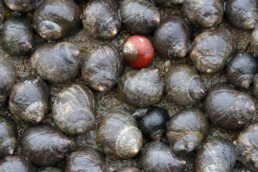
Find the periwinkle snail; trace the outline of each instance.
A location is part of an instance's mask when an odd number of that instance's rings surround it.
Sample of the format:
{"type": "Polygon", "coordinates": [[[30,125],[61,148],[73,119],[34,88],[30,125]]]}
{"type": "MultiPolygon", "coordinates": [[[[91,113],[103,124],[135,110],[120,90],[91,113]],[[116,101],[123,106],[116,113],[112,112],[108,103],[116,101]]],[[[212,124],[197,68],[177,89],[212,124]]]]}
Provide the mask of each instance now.
{"type": "Polygon", "coordinates": [[[256,56],[258,56],[258,23],[252,33],[251,43],[252,49],[256,56]]]}
{"type": "Polygon", "coordinates": [[[252,121],[253,116],[254,116],[256,111],[255,104],[251,96],[243,92],[238,91],[234,89],[228,85],[224,83],[218,83],[210,88],[208,92],[204,103],[205,105],[205,111],[209,118],[211,122],[223,128],[228,129],[234,130],[235,129],[239,129],[245,126],[252,121]]]}
{"type": "Polygon", "coordinates": [[[141,172],[141,170],[139,168],[135,167],[125,167],[120,169],[119,168],[118,172],[141,172]]]}
{"type": "Polygon", "coordinates": [[[155,141],[148,143],[144,146],[142,151],[141,154],[140,161],[142,169],[146,172],[171,172],[169,171],[183,172],[185,168],[187,162],[183,159],[175,156],[170,147],[164,143],[160,142],[153,142],[155,141]]]}
{"type": "Polygon", "coordinates": [[[164,85],[164,84],[159,73],[158,69],[154,69],[144,68],[138,71],[136,70],[130,71],[125,74],[119,79],[118,84],[118,96],[127,103],[134,106],[142,107],[149,106],[153,104],[158,102],[161,98],[163,93],[164,85]]]}
{"type": "Polygon", "coordinates": [[[32,68],[33,69],[38,73],[40,77],[51,82],[56,83],[63,83],[67,82],[72,79],[78,74],[80,66],[80,52],[76,46],[74,44],[66,42],[61,42],[59,43],[49,43],[43,44],[36,49],[31,58],[31,62],[32,68]]]}
{"type": "Polygon", "coordinates": [[[235,165],[237,154],[236,149],[234,145],[231,141],[221,138],[217,138],[219,139],[214,139],[210,140],[202,146],[202,148],[197,152],[196,163],[195,161],[196,172],[209,172],[228,171],[233,171],[234,163],[235,165]]]}
{"type": "Polygon", "coordinates": [[[75,32],[74,31],[79,29],[80,25],[80,19],[82,12],[81,8],[72,0],[44,0],[35,10],[33,14],[33,24],[36,31],[43,39],[50,40],[55,40],[63,38],[65,36],[71,32],[75,32]]]}
{"type": "Polygon", "coordinates": [[[201,100],[205,94],[205,89],[200,77],[197,72],[193,67],[188,64],[176,64],[171,66],[165,77],[165,89],[167,93],[167,95],[170,101],[182,106],[187,106],[195,104],[201,100]]]}
{"type": "Polygon", "coordinates": [[[5,12],[6,14],[6,9],[5,5],[4,0],[0,0],[0,25],[2,25],[2,21],[4,20],[5,12]]]}
{"type": "Polygon", "coordinates": [[[159,6],[162,7],[170,7],[176,4],[182,4],[184,0],[151,0],[154,2],[159,6]]]}
{"type": "Polygon", "coordinates": [[[169,16],[164,20],[155,32],[154,37],[153,44],[154,42],[154,47],[159,53],[162,57],[167,58],[174,58],[172,57],[180,58],[185,57],[188,53],[190,49],[190,45],[191,43],[190,41],[192,32],[189,24],[183,17],[179,16],[169,16]]]}
{"type": "Polygon", "coordinates": [[[34,172],[35,170],[33,166],[29,160],[25,157],[21,155],[10,155],[12,156],[7,156],[0,160],[0,171],[3,172],[18,172],[16,171],[23,172],[34,172]]]}
{"type": "Polygon", "coordinates": [[[143,144],[143,139],[141,131],[137,128],[136,120],[131,116],[131,114],[123,110],[114,110],[108,113],[103,117],[99,127],[97,139],[103,150],[108,157],[115,159],[128,159],[134,157],[140,150],[143,144]]]}
{"type": "Polygon", "coordinates": [[[254,78],[253,89],[254,96],[255,96],[257,100],[258,98],[258,74],[256,74],[254,78]]]}
{"type": "Polygon", "coordinates": [[[158,8],[153,4],[147,0],[123,0],[120,6],[120,16],[121,14],[122,25],[129,31],[134,34],[138,34],[142,35],[147,34],[153,31],[154,31],[155,28],[159,26],[160,20],[160,14],[158,8]]]}
{"type": "Polygon", "coordinates": [[[122,62],[122,58],[120,53],[119,51],[115,46],[107,44],[105,44],[93,49],[90,51],[88,56],[86,56],[83,62],[82,69],[82,76],[87,85],[97,91],[107,91],[114,87],[114,86],[117,82],[123,66],[122,62]]]}
{"type": "Polygon", "coordinates": [[[10,8],[12,10],[22,12],[28,12],[35,8],[37,4],[37,2],[38,4],[40,0],[4,0],[8,8],[10,8]]]}
{"type": "Polygon", "coordinates": [[[116,0],[90,0],[87,5],[83,12],[82,22],[84,27],[90,34],[92,36],[95,38],[106,39],[111,39],[115,37],[118,33],[120,29],[121,26],[120,21],[118,14],[118,6],[116,0]]]}
{"type": "Polygon", "coordinates": [[[53,108],[53,117],[54,121],[60,129],[64,132],[72,135],[85,133],[90,130],[93,126],[95,121],[95,115],[96,101],[94,96],[91,90],[85,86],[78,85],[74,84],[61,90],[57,95],[57,96],[54,101],[53,108]]]}
{"type": "Polygon", "coordinates": [[[61,132],[55,129],[45,125],[38,125],[40,126],[36,126],[28,128],[22,136],[21,142],[22,144],[23,151],[30,161],[39,166],[52,166],[61,161],[62,161],[65,156],[65,153],[69,150],[71,145],[71,141],[61,132]]]}

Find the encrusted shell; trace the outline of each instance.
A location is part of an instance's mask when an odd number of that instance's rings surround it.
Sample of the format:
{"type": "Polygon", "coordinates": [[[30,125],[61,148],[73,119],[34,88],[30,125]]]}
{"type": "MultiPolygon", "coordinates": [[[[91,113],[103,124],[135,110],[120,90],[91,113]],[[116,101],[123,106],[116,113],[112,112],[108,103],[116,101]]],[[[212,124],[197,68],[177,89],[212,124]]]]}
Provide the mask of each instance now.
{"type": "Polygon", "coordinates": [[[41,0],[4,0],[6,5],[8,5],[6,6],[12,10],[22,12],[28,12],[35,8],[36,6],[40,1],[41,0]]]}
{"type": "Polygon", "coordinates": [[[29,160],[25,157],[21,155],[10,155],[12,156],[7,156],[0,160],[0,171],[3,172],[34,172],[35,170],[35,169],[29,160]]]}

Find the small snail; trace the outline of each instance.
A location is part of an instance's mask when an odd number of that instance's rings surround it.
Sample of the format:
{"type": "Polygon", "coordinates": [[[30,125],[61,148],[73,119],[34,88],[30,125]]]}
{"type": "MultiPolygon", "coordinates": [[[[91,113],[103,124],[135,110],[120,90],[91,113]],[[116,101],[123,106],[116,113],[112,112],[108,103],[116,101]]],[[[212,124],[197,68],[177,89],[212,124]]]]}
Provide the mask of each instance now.
{"type": "Polygon", "coordinates": [[[96,101],[94,95],[89,88],[85,87],[86,86],[77,85],[73,85],[65,88],[60,91],[54,101],[53,108],[53,117],[54,121],[61,130],[66,133],[73,135],[78,134],[82,134],[88,132],[94,125],[95,119],[95,115],[96,101]]]}
{"type": "Polygon", "coordinates": [[[256,56],[258,56],[258,23],[257,25],[253,31],[252,34],[252,39],[251,37],[252,40],[251,41],[252,49],[256,56]]]}
{"type": "Polygon", "coordinates": [[[151,0],[154,2],[159,6],[162,7],[170,7],[176,4],[182,4],[184,0],[151,0]]]}
{"type": "Polygon", "coordinates": [[[250,30],[254,29],[256,22],[257,24],[258,16],[258,9],[257,11],[258,2],[255,0],[244,0],[244,3],[243,0],[227,0],[226,3],[225,8],[225,12],[228,19],[231,24],[236,27],[240,29],[246,30],[250,30]]]}
{"type": "Polygon", "coordinates": [[[36,6],[40,1],[41,0],[4,0],[6,5],[8,5],[6,6],[12,10],[22,12],[28,12],[35,8],[36,6]]]}
{"type": "Polygon", "coordinates": [[[0,0],[0,25],[2,25],[2,22],[4,19],[6,11],[6,9],[5,5],[4,0],[0,0]]]}
{"type": "Polygon", "coordinates": [[[170,147],[164,143],[160,142],[156,142],[152,141],[154,142],[147,143],[143,148],[140,159],[141,166],[144,171],[145,172],[169,172],[173,171],[178,172],[183,172],[185,168],[187,162],[183,159],[175,156],[170,147]]]}
{"type": "Polygon", "coordinates": [[[31,52],[33,48],[33,44],[34,38],[33,29],[31,25],[27,19],[20,17],[12,17],[4,22],[0,33],[0,39],[1,45],[4,50],[5,51],[12,56],[22,56],[27,54],[31,52]]]}
{"type": "Polygon", "coordinates": [[[125,167],[120,169],[119,168],[118,172],[141,172],[141,170],[139,168],[135,167],[125,167]]]}
{"type": "Polygon", "coordinates": [[[166,134],[167,140],[173,148],[174,152],[178,154],[185,154],[190,152],[194,150],[200,145],[207,135],[208,135],[210,126],[208,120],[207,120],[205,115],[201,110],[194,108],[188,108],[178,112],[174,115],[172,117],[168,123],[167,126],[166,134]]]}
{"type": "Polygon", "coordinates": [[[258,74],[256,74],[254,78],[253,91],[254,95],[256,98],[257,100],[258,98],[258,74]]]}
{"type": "Polygon", "coordinates": [[[191,29],[189,24],[185,19],[180,16],[170,16],[165,19],[158,28],[155,32],[153,41],[155,49],[157,50],[162,57],[169,58],[174,58],[172,57],[180,58],[184,57],[188,54],[190,47],[191,29]]]}
{"type": "Polygon", "coordinates": [[[255,104],[251,97],[247,94],[236,90],[224,83],[220,83],[211,87],[208,92],[204,103],[205,105],[205,111],[209,118],[211,122],[223,128],[228,129],[239,129],[245,126],[252,121],[253,116],[254,116],[256,111],[255,104]]]}
{"type": "Polygon", "coordinates": [[[192,44],[192,49],[190,53],[190,58],[197,69],[202,72],[207,73],[214,73],[218,72],[223,69],[229,57],[233,54],[237,47],[236,41],[235,40],[233,36],[227,29],[223,28],[217,28],[213,30],[205,31],[197,36],[192,44]]]}
{"type": "Polygon", "coordinates": [[[97,48],[91,50],[88,56],[86,56],[84,61],[83,62],[82,72],[82,76],[87,85],[97,91],[107,91],[114,87],[114,86],[117,82],[123,66],[122,62],[122,58],[120,53],[118,49],[114,46],[112,45],[105,44],[103,45],[102,45],[97,48]]]}
{"type": "Polygon", "coordinates": [[[122,48],[122,53],[124,58],[130,66],[137,69],[146,68],[150,66],[154,60],[155,52],[155,51],[151,42],[149,39],[143,36],[139,35],[134,35],[129,37],[125,40],[125,41],[122,48]]]}
{"type": "Polygon", "coordinates": [[[72,79],[75,78],[79,71],[80,65],[80,52],[76,46],[74,44],[66,42],[63,42],[59,43],[49,43],[39,46],[33,54],[31,58],[31,63],[33,70],[34,70],[38,73],[40,77],[51,82],[56,83],[63,83],[67,82],[72,79]]]}
{"type": "Polygon", "coordinates": [[[74,31],[79,29],[80,25],[80,19],[82,12],[81,8],[72,0],[44,0],[35,10],[33,14],[33,24],[36,31],[43,39],[50,40],[55,40],[63,38],[65,36],[71,32],[75,32],[74,31]]]}
{"type": "Polygon", "coordinates": [[[142,35],[147,34],[155,30],[155,28],[159,26],[160,20],[160,14],[158,8],[152,3],[148,1],[150,0],[123,0],[120,6],[120,12],[122,24],[124,25],[127,30],[134,34],[138,34],[142,35]]]}
{"type": "Polygon", "coordinates": [[[28,158],[35,164],[39,166],[52,166],[61,161],[62,161],[65,156],[65,153],[70,149],[71,143],[71,142],[64,134],[57,130],[53,128],[43,125],[39,125],[41,126],[36,126],[28,128],[22,136],[21,142],[22,144],[23,151],[28,158]]]}
{"type": "Polygon", "coordinates": [[[47,167],[43,168],[38,168],[37,172],[63,172],[62,169],[54,167],[47,167]]]}
{"type": "Polygon", "coordinates": [[[220,138],[218,139],[214,139],[210,140],[202,146],[202,147],[197,153],[195,164],[196,170],[196,172],[208,172],[229,171],[233,171],[233,168],[236,161],[236,155],[237,157],[236,149],[232,142],[226,139],[220,138]]]}
{"type": "Polygon", "coordinates": [[[164,84],[159,73],[158,69],[151,69],[145,68],[138,71],[136,70],[130,71],[125,74],[119,79],[118,84],[118,96],[127,103],[134,106],[142,107],[149,106],[153,104],[158,102],[161,98],[163,93],[164,88],[164,84]]]}
{"type": "Polygon", "coordinates": [[[175,103],[182,106],[187,106],[195,104],[201,100],[204,96],[205,94],[205,90],[202,80],[201,82],[201,78],[197,72],[193,67],[188,64],[177,64],[172,66],[171,66],[169,71],[168,72],[165,77],[165,89],[170,100],[175,103]]]}
{"type": "Polygon", "coordinates": [[[12,156],[7,156],[0,160],[0,171],[3,172],[34,172],[35,170],[33,166],[27,158],[21,155],[10,155],[12,156]]]}
{"type": "Polygon", "coordinates": [[[245,53],[240,53],[233,57],[227,65],[226,71],[227,79],[229,82],[240,88],[248,89],[251,84],[252,84],[254,77],[254,76],[258,70],[258,60],[250,53],[243,52],[245,53]]]}
{"type": "Polygon", "coordinates": [[[94,38],[107,39],[111,39],[115,37],[118,33],[120,29],[121,26],[119,17],[118,12],[118,6],[116,0],[90,0],[87,5],[85,9],[83,11],[82,22],[84,27],[90,35],[94,37],[94,38]]]}
{"type": "Polygon", "coordinates": [[[101,122],[99,127],[97,139],[106,155],[111,158],[116,159],[126,159],[134,157],[140,150],[143,144],[143,139],[141,131],[137,128],[136,120],[131,116],[131,114],[123,110],[116,110],[108,113],[104,116],[101,122]]]}

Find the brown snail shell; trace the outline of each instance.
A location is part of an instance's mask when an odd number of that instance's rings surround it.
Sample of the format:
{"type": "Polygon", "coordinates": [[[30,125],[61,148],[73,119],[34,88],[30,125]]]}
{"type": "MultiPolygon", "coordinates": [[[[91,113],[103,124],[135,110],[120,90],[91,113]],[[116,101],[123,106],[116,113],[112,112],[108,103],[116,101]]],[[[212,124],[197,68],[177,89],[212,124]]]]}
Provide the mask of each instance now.
{"type": "Polygon", "coordinates": [[[252,34],[252,40],[251,41],[252,49],[256,56],[258,56],[258,23],[257,25],[253,31],[252,34]]]}
{"type": "Polygon", "coordinates": [[[173,5],[182,4],[184,0],[152,0],[154,3],[161,7],[172,7],[173,5]]]}
{"type": "Polygon", "coordinates": [[[114,86],[117,82],[123,66],[122,63],[122,59],[121,55],[119,51],[115,46],[106,44],[107,45],[101,45],[100,47],[93,49],[85,59],[83,63],[82,72],[82,76],[87,85],[97,91],[107,91],[114,87],[114,86]]]}
{"type": "Polygon", "coordinates": [[[132,167],[128,166],[130,167],[125,167],[118,170],[118,172],[140,172],[142,171],[138,168],[136,167],[132,167]]]}
{"type": "Polygon", "coordinates": [[[2,25],[2,20],[3,22],[6,11],[6,7],[4,1],[5,0],[0,0],[0,25],[2,25]]]}
{"type": "Polygon", "coordinates": [[[143,139],[141,131],[137,128],[136,120],[131,116],[131,114],[123,110],[116,110],[108,113],[104,116],[101,122],[99,127],[97,139],[103,150],[108,157],[115,159],[126,159],[134,157],[140,150],[143,144],[143,139]]]}
{"type": "Polygon", "coordinates": [[[10,155],[12,156],[7,156],[0,160],[0,171],[3,172],[34,172],[35,170],[33,166],[27,158],[21,155],[10,155]]]}
{"type": "Polygon", "coordinates": [[[256,74],[254,78],[253,89],[254,96],[255,96],[257,100],[258,98],[258,74],[256,74]]]}
{"type": "Polygon", "coordinates": [[[40,1],[41,0],[4,0],[6,5],[8,5],[6,6],[12,10],[22,12],[28,12],[35,8],[36,6],[40,1]]]}
{"type": "Polygon", "coordinates": [[[38,167],[37,172],[62,172],[64,171],[60,168],[52,167],[47,167],[43,168],[39,168],[38,167]]]}
{"type": "Polygon", "coordinates": [[[96,101],[94,95],[90,89],[85,86],[77,85],[73,85],[65,88],[60,91],[54,101],[53,108],[53,117],[54,121],[61,130],[66,133],[71,134],[82,134],[88,132],[94,125],[95,119],[95,115],[96,101]]]}

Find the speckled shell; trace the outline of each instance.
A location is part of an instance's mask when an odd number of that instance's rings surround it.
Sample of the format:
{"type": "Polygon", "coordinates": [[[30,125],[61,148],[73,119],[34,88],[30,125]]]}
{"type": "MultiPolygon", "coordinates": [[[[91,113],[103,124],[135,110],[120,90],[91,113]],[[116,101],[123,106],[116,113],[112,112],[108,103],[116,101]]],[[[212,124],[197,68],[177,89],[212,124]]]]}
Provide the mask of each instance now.
{"type": "Polygon", "coordinates": [[[33,29],[31,25],[27,19],[20,17],[14,17],[7,20],[3,23],[3,26],[0,33],[0,39],[1,45],[5,52],[6,52],[12,56],[22,56],[27,54],[30,53],[33,47],[33,43],[34,39],[33,29]]]}
{"type": "Polygon", "coordinates": [[[66,133],[73,135],[78,134],[82,134],[88,132],[94,125],[95,119],[95,115],[96,101],[94,95],[91,91],[90,89],[85,86],[79,85],[74,85],[76,84],[73,85],[65,88],[60,91],[54,101],[53,108],[52,107],[54,121],[61,130],[66,133]]]}
{"type": "Polygon", "coordinates": [[[197,152],[196,163],[195,161],[196,172],[216,172],[220,171],[227,172],[233,171],[233,168],[236,160],[237,152],[236,154],[236,149],[232,142],[228,140],[220,138],[218,139],[214,139],[210,140],[202,146],[202,148],[197,152]]]}
{"type": "Polygon", "coordinates": [[[88,56],[87,55],[83,63],[82,72],[82,76],[87,85],[97,91],[107,91],[113,88],[114,86],[117,82],[123,66],[122,62],[122,58],[120,53],[118,49],[114,46],[105,44],[98,47],[99,48],[92,49],[88,56]]]}
{"type": "Polygon", "coordinates": [[[177,65],[172,65],[165,77],[165,89],[170,100],[175,103],[182,106],[187,106],[195,104],[201,100],[205,94],[205,89],[200,77],[196,70],[191,66],[188,64],[175,64],[177,65]]]}
{"type": "Polygon", "coordinates": [[[183,172],[185,168],[186,162],[184,159],[175,156],[170,147],[164,143],[160,142],[156,142],[152,141],[154,142],[147,143],[143,148],[140,159],[141,166],[144,171],[145,172],[169,172],[173,171],[178,172],[183,172]]]}
{"type": "Polygon", "coordinates": [[[3,172],[34,172],[35,170],[33,166],[27,158],[21,155],[12,155],[10,156],[4,157],[4,158],[0,160],[0,171],[3,172]]]}
{"type": "Polygon", "coordinates": [[[120,12],[122,23],[126,29],[130,32],[134,34],[138,34],[142,35],[147,34],[155,30],[155,28],[159,26],[160,20],[160,14],[158,8],[153,4],[147,0],[123,0],[120,6],[120,12]]]}
{"type": "Polygon", "coordinates": [[[115,110],[106,114],[103,118],[101,122],[99,127],[97,139],[103,150],[107,156],[113,159],[128,159],[134,157],[140,150],[143,144],[143,139],[141,131],[137,128],[136,120],[131,116],[131,114],[123,110],[115,110]]]}
{"type": "Polygon", "coordinates": [[[257,100],[258,98],[258,74],[256,74],[254,78],[253,89],[254,96],[255,96],[257,100]]]}
{"type": "Polygon", "coordinates": [[[23,135],[21,140],[23,151],[28,158],[35,164],[39,166],[52,166],[61,161],[62,161],[65,156],[65,153],[70,149],[71,143],[71,142],[64,134],[57,130],[53,128],[44,125],[40,125],[40,126],[31,127],[27,129],[23,135]]]}
{"type": "Polygon", "coordinates": [[[37,123],[41,122],[44,118],[48,111],[48,102],[49,94],[50,90],[46,84],[42,79],[34,77],[26,77],[13,86],[10,96],[9,103],[9,108],[13,116],[17,119],[27,121],[25,122],[37,123]]]}
{"type": "Polygon", "coordinates": [[[173,5],[182,4],[184,0],[151,0],[159,6],[162,7],[172,7],[173,5]]]}
{"type": "Polygon", "coordinates": [[[166,134],[167,140],[173,148],[174,152],[177,154],[185,154],[190,152],[196,149],[203,141],[209,132],[210,126],[208,120],[207,120],[205,115],[201,110],[194,108],[188,108],[178,112],[174,115],[172,117],[168,123],[167,126],[166,134]]]}
{"type": "Polygon", "coordinates": [[[47,167],[45,168],[39,168],[38,167],[37,172],[63,172],[61,168],[51,167],[47,167]]]}
{"type": "Polygon", "coordinates": [[[205,111],[209,118],[211,122],[223,128],[228,129],[237,129],[241,128],[245,126],[252,121],[253,116],[254,116],[256,111],[255,104],[251,97],[247,94],[236,90],[224,83],[220,83],[211,87],[208,92],[204,103],[205,105],[205,111]]]}
{"type": "Polygon", "coordinates": [[[233,36],[229,31],[224,28],[216,28],[216,29],[208,31],[204,31],[204,32],[197,36],[192,44],[192,49],[190,53],[190,58],[197,69],[202,72],[207,73],[215,73],[221,71],[224,67],[229,57],[233,54],[237,47],[237,42],[233,36]]]}
{"type": "Polygon", "coordinates": [[[251,42],[252,50],[255,54],[257,57],[258,55],[258,23],[257,25],[253,31],[252,34],[251,42]]]}
{"type": "Polygon", "coordinates": [[[256,22],[257,24],[258,16],[258,10],[257,8],[258,4],[257,0],[227,0],[226,3],[225,8],[226,6],[225,11],[226,15],[230,23],[234,26],[240,29],[246,30],[250,30],[254,29],[256,22]]]}
{"type": "Polygon", "coordinates": [[[74,44],[66,42],[63,42],[59,43],[49,43],[39,46],[32,56],[31,59],[31,63],[33,70],[34,70],[38,73],[40,77],[51,82],[56,83],[64,83],[76,77],[79,71],[80,65],[80,53],[78,49],[74,44]]]}
{"type": "Polygon", "coordinates": [[[40,0],[39,0],[4,0],[8,8],[10,8],[12,10],[22,12],[28,12],[35,8],[39,1],[40,3],[40,0]]]}
{"type": "Polygon", "coordinates": [[[1,26],[3,19],[4,21],[5,12],[6,14],[6,9],[5,5],[4,0],[0,0],[0,24],[1,26]]]}
{"type": "Polygon", "coordinates": [[[120,169],[116,172],[141,172],[141,170],[139,168],[135,167],[125,167],[120,169]]]}
{"type": "Polygon", "coordinates": [[[35,10],[33,14],[33,24],[36,31],[43,39],[50,40],[55,40],[60,39],[74,31],[78,30],[81,25],[80,23],[81,21],[80,19],[82,12],[81,8],[72,0],[44,0],[35,10]]]}
{"type": "Polygon", "coordinates": [[[176,57],[177,58],[181,58],[187,55],[190,49],[191,30],[189,23],[182,17],[180,16],[168,16],[162,23],[155,32],[154,39],[153,41],[154,47],[159,53],[162,57],[168,58],[172,58],[176,57]]]}
{"type": "Polygon", "coordinates": [[[258,151],[257,147],[258,143],[258,137],[257,139],[258,133],[258,123],[257,123],[249,125],[245,130],[244,130],[240,133],[235,143],[236,147],[237,147],[238,157],[245,166],[254,172],[258,170],[258,158],[257,160],[258,151]]]}
{"type": "Polygon", "coordinates": [[[96,38],[103,39],[111,39],[115,37],[119,31],[121,26],[121,25],[118,13],[118,6],[116,0],[90,0],[87,5],[85,9],[83,10],[83,14],[82,19],[83,25],[87,32],[92,36],[96,38]]]}

